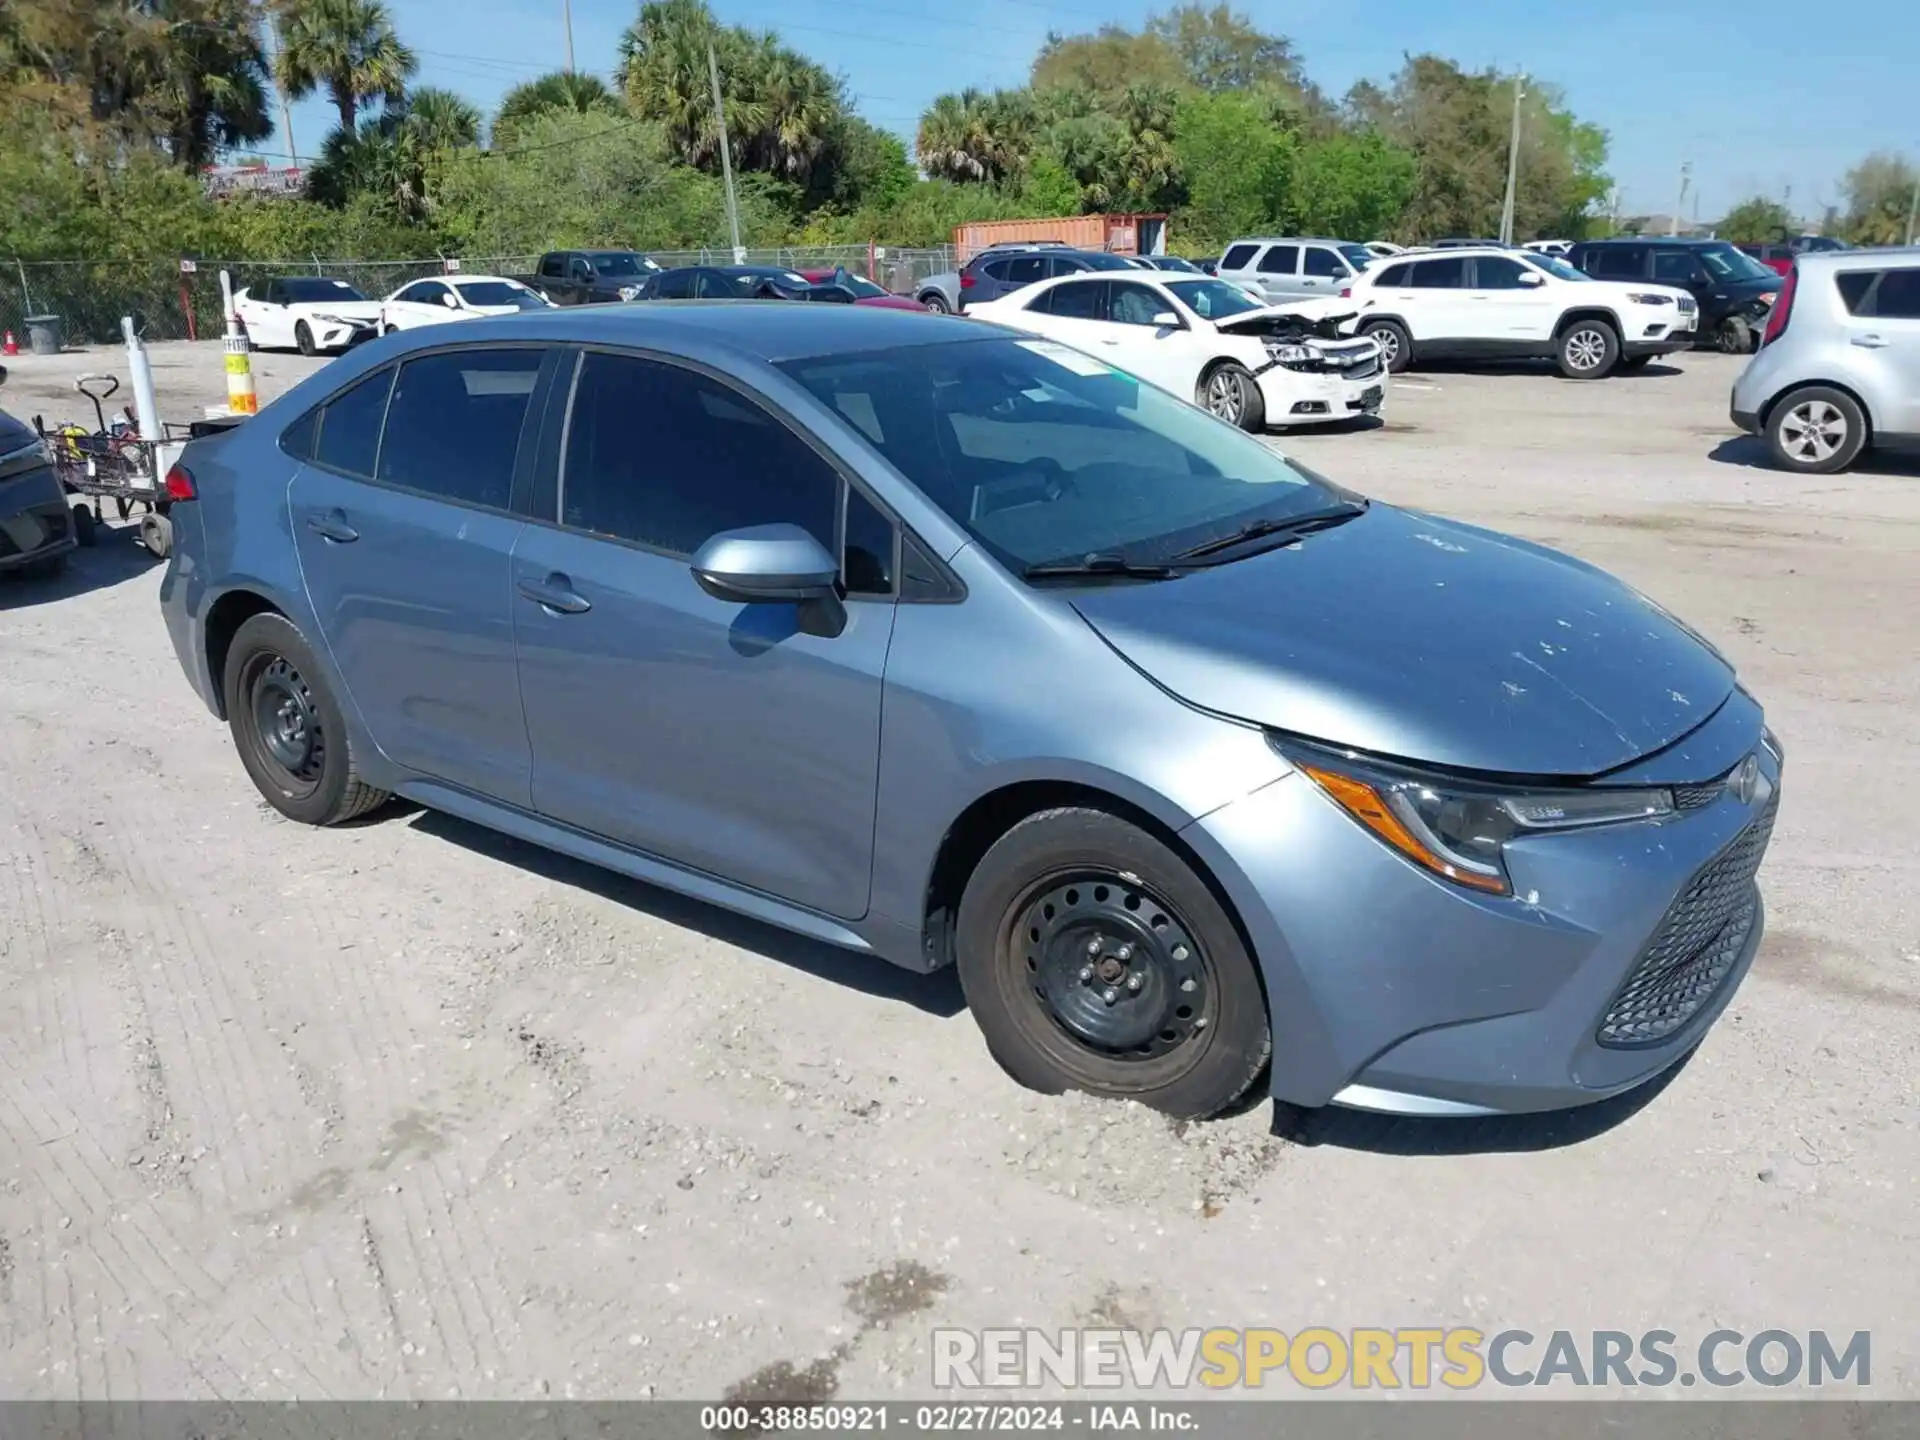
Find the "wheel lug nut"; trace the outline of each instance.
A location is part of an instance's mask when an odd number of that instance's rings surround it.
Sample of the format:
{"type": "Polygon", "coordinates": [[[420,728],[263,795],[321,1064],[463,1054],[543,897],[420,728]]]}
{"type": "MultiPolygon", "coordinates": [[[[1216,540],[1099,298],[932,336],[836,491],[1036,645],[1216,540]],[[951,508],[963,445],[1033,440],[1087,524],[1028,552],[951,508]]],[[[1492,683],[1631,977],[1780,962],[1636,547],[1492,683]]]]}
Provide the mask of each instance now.
{"type": "Polygon", "coordinates": [[[1102,947],[1102,941],[1097,937],[1088,942],[1087,949],[1087,953],[1094,955],[1098,955],[1102,947]]]}
{"type": "Polygon", "coordinates": [[[1112,987],[1109,987],[1104,990],[1102,998],[1107,1005],[1112,1005],[1118,1000],[1118,991],[1112,987]]]}
{"type": "Polygon", "coordinates": [[[1126,983],[1126,987],[1129,992],[1137,992],[1143,987],[1143,978],[1138,974],[1134,974],[1129,977],[1126,983]]]}
{"type": "Polygon", "coordinates": [[[1198,1030],[1206,1028],[1209,1022],[1207,1017],[1202,1016],[1194,1021],[1194,1028],[1198,1030]]]}
{"type": "Polygon", "coordinates": [[[1123,945],[1117,950],[1116,955],[1118,959],[1124,962],[1130,960],[1133,954],[1133,948],[1129,945],[1123,945]]]}
{"type": "Polygon", "coordinates": [[[1189,949],[1183,944],[1174,946],[1171,957],[1177,961],[1185,961],[1189,956],[1189,949]]]}
{"type": "Polygon", "coordinates": [[[1197,988],[1196,982],[1190,977],[1181,982],[1180,988],[1183,993],[1191,993],[1197,988]]]}
{"type": "Polygon", "coordinates": [[[1086,966],[1080,969],[1079,974],[1079,978],[1083,984],[1090,983],[1094,974],[1092,967],[1086,966]]]}

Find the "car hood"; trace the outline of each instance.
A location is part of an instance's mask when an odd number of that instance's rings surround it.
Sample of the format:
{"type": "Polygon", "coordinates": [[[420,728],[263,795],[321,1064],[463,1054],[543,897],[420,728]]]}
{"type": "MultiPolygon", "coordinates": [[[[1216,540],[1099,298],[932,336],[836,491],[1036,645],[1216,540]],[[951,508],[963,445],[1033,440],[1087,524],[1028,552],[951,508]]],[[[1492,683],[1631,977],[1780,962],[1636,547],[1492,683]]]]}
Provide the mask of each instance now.
{"type": "Polygon", "coordinates": [[[927,308],[919,301],[909,297],[890,295],[886,296],[869,296],[857,298],[855,303],[859,305],[878,308],[890,308],[919,311],[923,311],[927,308]]]}
{"type": "Polygon", "coordinates": [[[318,301],[298,304],[288,308],[308,317],[331,316],[346,320],[357,320],[371,323],[380,319],[382,312],[382,301],[318,301]]]}
{"type": "Polygon", "coordinates": [[[1162,686],[1196,706],[1294,734],[1369,752],[1457,769],[1533,776],[1590,777],[1670,744],[1711,716],[1734,687],[1732,669],[1692,632],[1626,585],[1590,565],[1524,540],[1376,503],[1360,517],[1274,550],[1163,582],[1082,590],[1072,599],[1077,610],[1120,654],[1162,686]]]}
{"type": "Polygon", "coordinates": [[[30,426],[5,412],[0,410],[0,456],[7,456],[32,444],[38,439],[37,434],[30,426]]]}
{"type": "Polygon", "coordinates": [[[1329,321],[1342,321],[1356,316],[1359,311],[1349,298],[1328,297],[1310,297],[1269,305],[1214,322],[1216,330],[1228,333],[1239,331],[1258,331],[1276,320],[1294,320],[1309,326],[1329,321]]]}

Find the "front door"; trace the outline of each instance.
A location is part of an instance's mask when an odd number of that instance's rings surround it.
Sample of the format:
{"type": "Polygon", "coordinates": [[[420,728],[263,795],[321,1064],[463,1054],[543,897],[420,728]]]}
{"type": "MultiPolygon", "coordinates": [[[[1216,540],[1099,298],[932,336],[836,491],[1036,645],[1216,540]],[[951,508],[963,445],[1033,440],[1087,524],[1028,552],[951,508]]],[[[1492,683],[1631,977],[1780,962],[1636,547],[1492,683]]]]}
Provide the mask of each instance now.
{"type": "Polygon", "coordinates": [[[1271,300],[1281,300],[1299,292],[1299,279],[1298,272],[1300,248],[1297,244],[1276,244],[1267,246],[1256,267],[1255,279],[1263,293],[1271,300]]]}
{"type": "Polygon", "coordinates": [[[1163,293],[1145,284],[1116,279],[1110,282],[1102,351],[1117,366],[1187,401],[1195,399],[1200,363],[1194,332],[1179,317],[1175,306],[1163,293]],[[1173,326],[1156,324],[1157,317],[1172,315],[1180,322],[1173,326]]]}
{"type": "Polygon", "coordinates": [[[519,699],[508,557],[524,523],[509,511],[518,454],[531,455],[531,405],[546,352],[531,348],[492,348],[426,354],[380,371],[325,405],[311,462],[302,466],[289,488],[290,520],[307,593],[338,675],[378,749],[398,765],[473,792],[524,807],[528,804],[531,755],[519,699]]]}
{"type": "Polygon", "coordinates": [[[1496,354],[1509,349],[1519,353],[1534,350],[1551,339],[1561,304],[1548,285],[1546,275],[1531,265],[1511,257],[1484,255],[1470,258],[1463,312],[1467,336],[1496,354]]]}
{"type": "MultiPolygon", "coordinates": [[[[566,433],[555,526],[529,525],[513,552],[512,585],[521,685],[533,749],[533,808],[549,818],[832,916],[858,919],[868,908],[883,680],[895,611],[889,594],[849,595],[844,628],[832,635],[807,633],[795,604],[731,604],[704,593],[688,569],[691,553],[720,530],[778,522],[801,524],[831,549],[840,543],[842,497],[872,510],[816,451],[755,400],[695,369],[638,356],[589,351],[582,359],[566,433]]],[[[875,588],[872,566],[849,566],[847,580],[855,591],[875,588]]]]}

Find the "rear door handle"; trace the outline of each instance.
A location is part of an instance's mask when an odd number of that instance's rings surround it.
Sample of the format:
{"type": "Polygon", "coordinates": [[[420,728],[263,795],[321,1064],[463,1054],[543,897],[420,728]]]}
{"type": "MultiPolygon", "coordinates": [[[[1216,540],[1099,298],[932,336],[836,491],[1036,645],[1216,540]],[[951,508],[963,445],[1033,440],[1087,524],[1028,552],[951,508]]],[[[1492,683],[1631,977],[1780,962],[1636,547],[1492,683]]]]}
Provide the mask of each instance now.
{"type": "Polygon", "coordinates": [[[359,533],[348,524],[344,512],[336,508],[323,512],[309,513],[305,522],[308,528],[331,542],[343,544],[357,541],[359,533]]]}
{"type": "Polygon", "coordinates": [[[571,582],[566,575],[556,572],[548,575],[544,581],[524,579],[517,582],[518,591],[524,598],[539,604],[550,611],[562,614],[578,614],[591,610],[591,603],[572,589],[571,582]]]}
{"type": "Polygon", "coordinates": [[[1865,348],[1884,348],[1888,343],[1884,338],[1876,334],[1864,334],[1851,337],[1851,344],[1865,348]]]}

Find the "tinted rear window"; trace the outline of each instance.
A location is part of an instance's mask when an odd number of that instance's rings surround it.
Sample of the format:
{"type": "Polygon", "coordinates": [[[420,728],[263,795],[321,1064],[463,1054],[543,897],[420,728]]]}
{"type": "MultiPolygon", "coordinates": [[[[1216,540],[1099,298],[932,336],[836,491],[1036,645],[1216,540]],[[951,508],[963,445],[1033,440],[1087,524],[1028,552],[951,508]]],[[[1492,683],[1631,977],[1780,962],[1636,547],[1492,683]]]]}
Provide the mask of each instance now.
{"type": "Polygon", "coordinates": [[[1882,276],[1874,297],[1874,312],[1876,316],[1891,318],[1920,319],[1920,268],[1889,269],[1882,276]]]}
{"type": "Polygon", "coordinates": [[[323,409],[319,438],[313,457],[316,462],[351,475],[369,477],[373,474],[383,420],[394,371],[389,367],[369,376],[328,402],[323,409]]]}
{"type": "Polygon", "coordinates": [[[1406,262],[1390,266],[1380,273],[1376,282],[1380,287],[1408,285],[1412,266],[1406,262]]]}
{"type": "Polygon", "coordinates": [[[1258,247],[1250,244],[1239,244],[1231,247],[1227,250],[1216,268],[1224,270],[1237,270],[1246,268],[1251,261],[1258,247]]]}
{"type": "Polygon", "coordinates": [[[1418,288],[1464,288],[1466,281],[1466,259],[1461,257],[1419,261],[1412,268],[1411,285],[1418,288]]]}
{"type": "Polygon", "coordinates": [[[464,503],[504,509],[509,507],[519,437],[544,352],[536,350],[470,350],[429,355],[405,362],[394,388],[379,454],[378,480],[464,503]]]}
{"type": "Polygon", "coordinates": [[[1270,246],[1259,262],[1258,268],[1261,273],[1291,274],[1297,272],[1299,247],[1288,245],[1270,246]]]}
{"type": "Polygon", "coordinates": [[[1836,274],[1835,282],[1844,304],[1849,312],[1856,315],[1862,314],[1865,299],[1874,282],[1880,276],[1876,271],[1850,271],[1836,274]]]}

